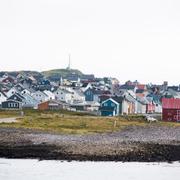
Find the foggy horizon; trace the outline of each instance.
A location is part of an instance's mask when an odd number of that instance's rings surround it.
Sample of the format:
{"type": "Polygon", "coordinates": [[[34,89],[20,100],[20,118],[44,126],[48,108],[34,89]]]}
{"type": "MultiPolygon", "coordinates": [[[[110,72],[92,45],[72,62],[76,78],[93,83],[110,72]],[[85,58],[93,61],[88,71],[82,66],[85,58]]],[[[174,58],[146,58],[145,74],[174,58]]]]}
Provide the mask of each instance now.
{"type": "Polygon", "coordinates": [[[74,0],[33,0],[31,1],[19,0],[0,1],[0,50],[1,48],[0,58],[1,64],[0,71],[36,70],[41,71],[53,69],[57,69],[66,68],[68,63],[68,53],[72,54],[72,68],[77,69],[86,74],[95,74],[96,77],[116,77],[120,82],[124,82],[128,80],[137,80],[143,83],[148,83],[161,84],[166,80],[172,85],[177,85],[180,83],[177,77],[180,55],[179,51],[180,47],[180,11],[179,13],[180,3],[178,0],[153,0],[149,2],[141,0],[133,1],[134,0],[123,1],[113,0],[109,1],[95,0],[90,1],[82,0],[72,1],[74,0]]]}

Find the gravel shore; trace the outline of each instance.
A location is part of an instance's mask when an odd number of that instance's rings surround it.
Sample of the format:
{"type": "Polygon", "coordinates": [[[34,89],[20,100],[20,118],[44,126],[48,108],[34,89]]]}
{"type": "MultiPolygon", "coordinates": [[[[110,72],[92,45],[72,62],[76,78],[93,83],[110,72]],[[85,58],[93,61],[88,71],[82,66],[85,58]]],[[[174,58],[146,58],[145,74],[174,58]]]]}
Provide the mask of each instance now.
{"type": "Polygon", "coordinates": [[[84,135],[63,135],[48,133],[37,131],[24,129],[4,128],[0,128],[0,157],[13,158],[31,158],[48,159],[71,160],[75,160],[84,161],[88,160],[97,161],[144,161],[148,162],[163,161],[180,161],[180,127],[167,127],[154,125],[150,125],[147,127],[142,127],[132,126],[118,132],[108,133],[104,134],[84,135]]]}

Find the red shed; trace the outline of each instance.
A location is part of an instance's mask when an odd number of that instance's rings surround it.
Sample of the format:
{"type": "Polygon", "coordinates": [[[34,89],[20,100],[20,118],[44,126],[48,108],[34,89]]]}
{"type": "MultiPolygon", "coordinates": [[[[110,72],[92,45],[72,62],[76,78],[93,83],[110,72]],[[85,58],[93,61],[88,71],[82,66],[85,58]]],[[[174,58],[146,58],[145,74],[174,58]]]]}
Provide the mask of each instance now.
{"type": "Polygon", "coordinates": [[[180,122],[180,99],[168,98],[163,98],[162,101],[162,106],[163,112],[162,110],[163,114],[162,117],[163,121],[169,121],[180,122]]]}

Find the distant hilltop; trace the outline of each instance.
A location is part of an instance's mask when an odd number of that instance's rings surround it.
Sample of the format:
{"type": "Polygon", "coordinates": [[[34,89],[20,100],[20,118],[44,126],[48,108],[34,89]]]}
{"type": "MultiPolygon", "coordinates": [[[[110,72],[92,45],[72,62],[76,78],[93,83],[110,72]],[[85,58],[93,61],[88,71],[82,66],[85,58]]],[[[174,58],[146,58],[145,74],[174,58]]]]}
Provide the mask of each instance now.
{"type": "Polygon", "coordinates": [[[58,76],[66,77],[67,76],[70,74],[75,74],[81,76],[84,74],[80,71],[75,69],[69,69],[71,70],[67,69],[52,69],[54,70],[50,70],[41,72],[41,74],[45,76],[45,77],[58,76]]]}
{"type": "Polygon", "coordinates": [[[66,77],[72,74],[74,74],[80,76],[80,77],[84,75],[82,72],[76,69],[55,69],[51,70],[39,72],[37,71],[2,71],[0,72],[0,76],[3,76],[5,74],[12,75],[10,76],[16,77],[17,75],[30,76],[36,77],[38,79],[44,77],[51,80],[52,79],[59,79],[59,77],[65,78],[66,77]]]}

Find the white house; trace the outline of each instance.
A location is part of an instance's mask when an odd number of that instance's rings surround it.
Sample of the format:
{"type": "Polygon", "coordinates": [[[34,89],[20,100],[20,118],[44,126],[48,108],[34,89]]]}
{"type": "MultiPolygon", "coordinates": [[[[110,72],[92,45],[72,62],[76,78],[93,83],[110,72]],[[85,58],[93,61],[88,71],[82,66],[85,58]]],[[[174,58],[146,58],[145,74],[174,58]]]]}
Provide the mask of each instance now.
{"type": "Polygon", "coordinates": [[[7,100],[7,97],[5,93],[0,91],[0,104],[3,104],[1,103],[7,100]]]}
{"type": "Polygon", "coordinates": [[[47,95],[49,100],[54,100],[55,98],[55,94],[48,90],[44,90],[43,92],[47,95]]]}
{"type": "Polygon", "coordinates": [[[44,92],[40,91],[35,91],[37,92],[32,93],[32,97],[40,103],[43,102],[50,100],[49,99],[48,94],[47,96],[44,92]]]}
{"type": "Polygon", "coordinates": [[[8,98],[15,94],[15,93],[19,93],[19,91],[14,87],[12,87],[6,94],[8,98]]]}
{"type": "Polygon", "coordinates": [[[60,89],[60,88],[54,92],[55,98],[58,100],[71,104],[73,101],[73,93],[65,89],[60,89]]]}
{"type": "Polygon", "coordinates": [[[22,105],[24,107],[37,109],[39,102],[39,101],[34,98],[30,95],[28,94],[24,94],[23,97],[24,97],[24,101],[22,105]]]}
{"type": "Polygon", "coordinates": [[[72,100],[75,104],[77,102],[81,103],[85,102],[85,96],[81,91],[80,89],[75,90],[77,89],[70,91],[74,94],[72,96],[72,100]]]}

